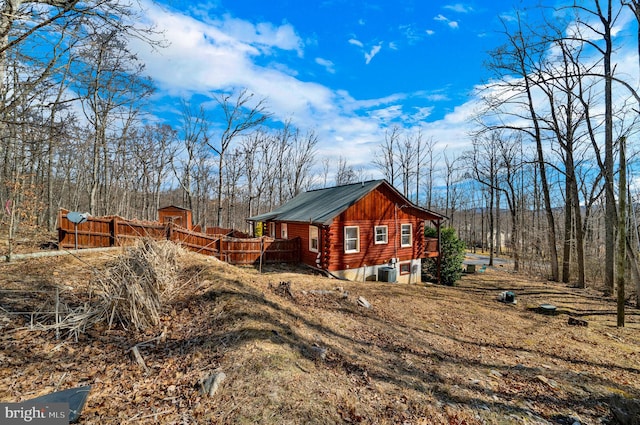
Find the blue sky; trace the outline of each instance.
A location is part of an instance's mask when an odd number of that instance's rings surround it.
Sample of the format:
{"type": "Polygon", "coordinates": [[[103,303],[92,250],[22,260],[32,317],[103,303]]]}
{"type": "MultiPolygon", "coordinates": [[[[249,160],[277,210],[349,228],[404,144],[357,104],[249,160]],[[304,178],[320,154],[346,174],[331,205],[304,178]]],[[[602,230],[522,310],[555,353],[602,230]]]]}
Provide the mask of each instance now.
{"type": "Polygon", "coordinates": [[[459,152],[469,146],[470,118],[475,107],[472,91],[489,75],[483,66],[488,51],[503,42],[500,19],[509,19],[515,7],[522,8],[535,1],[458,2],[415,0],[375,0],[366,2],[342,0],[312,1],[282,1],[224,0],[201,2],[163,0],[154,3],[144,0],[146,19],[163,32],[169,46],[154,52],[138,44],[139,54],[157,85],[155,113],[165,119],[178,110],[176,99],[189,99],[213,108],[211,97],[215,92],[244,88],[266,100],[275,120],[289,120],[302,131],[313,130],[319,135],[318,153],[332,157],[344,156],[353,166],[369,168],[376,146],[383,142],[385,129],[395,124],[405,127],[421,128],[424,135],[437,141],[439,147],[459,152]]]}

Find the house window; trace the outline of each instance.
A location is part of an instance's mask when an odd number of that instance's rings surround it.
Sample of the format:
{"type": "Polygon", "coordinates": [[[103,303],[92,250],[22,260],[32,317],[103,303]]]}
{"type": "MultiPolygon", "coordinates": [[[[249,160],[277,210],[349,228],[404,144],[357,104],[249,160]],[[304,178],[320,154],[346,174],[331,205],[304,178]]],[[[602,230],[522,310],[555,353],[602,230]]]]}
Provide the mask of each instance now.
{"type": "Polygon", "coordinates": [[[310,226],[309,229],[309,251],[316,252],[318,252],[319,243],[318,240],[318,228],[315,226],[310,226]]]}
{"type": "Polygon", "coordinates": [[[403,275],[410,274],[411,272],[411,263],[409,262],[405,263],[401,263],[400,266],[400,274],[403,275]]]}
{"type": "Polygon", "coordinates": [[[354,253],[359,252],[359,227],[355,226],[346,226],[344,229],[344,245],[345,253],[354,253]]]}
{"type": "Polygon", "coordinates": [[[388,227],[386,226],[375,226],[375,244],[387,244],[388,242],[388,227]]]}
{"type": "Polygon", "coordinates": [[[408,247],[412,246],[412,225],[410,224],[401,224],[401,246],[404,247],[408,247]]]}
{"type": "Polygon", "coordinates": [[[288,234],[287,223],[282,223],[281,226],[281,238],[284,239],[288,239],[288,234]]]}
{"type": "Polygon", "coordinates": [[[276,226],[275,222],[270,222],[269,225],[269,236],[273,238],[275,238],[276,232],[276,226]]]}

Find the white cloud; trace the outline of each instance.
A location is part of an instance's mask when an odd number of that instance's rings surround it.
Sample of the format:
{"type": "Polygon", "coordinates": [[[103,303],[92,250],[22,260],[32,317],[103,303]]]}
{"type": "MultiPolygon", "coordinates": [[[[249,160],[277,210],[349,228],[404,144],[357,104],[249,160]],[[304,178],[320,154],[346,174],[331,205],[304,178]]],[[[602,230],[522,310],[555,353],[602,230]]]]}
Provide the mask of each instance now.
{"type": "Polygon", "coordinates": [[[447,9],[455,12],[462,13],[469,13],[473,11],[474,9],[470,5],[466,5],[459,3],[456,4],[446,5],[442,8],[447,9]]]}
{"type": "MultiPolygon", "coordinates": [[[[255,94],[257,98],[266,98],[268,107],[276,120],[291,119],[292,124],[304,130],[313,129],[319,136],[318,152],[331,158],[346,157],[356,167],[370,168],[370,155],[365,154],[382,141],[385,128],[391,121],[418,122],[430,116],[433,107],[428,105],[412,108],[410,116],[403,109],[403,102],[410,97],[428,98],[423,94],[393,93],[380,98],[361,100],[354,98],[345,90],[335,90],[323,85],[298,79],[290,61],[278,61],[282,54],[299,56],[303,54],[305,45],[297,34],[295,28],[288,24],[278,26],[270,23],[250,23],[231,17],[211,22],[178,13],[170,13],[148,0],[146,11],[148,20],[164,33],[170,45],[166,49],[153,50],[141,42],[132,40],[132,47],[136,48],[149,73],[159,88],[158,96],[173,96],[188,99],[197,94],[207,97],[218,91],[245,88],[255,94]]],[[[467,140],[468,124],[458,109],[454,114],[427,126],[443,141],[467,140]]],[[[384,43],[378,43],[365,53],[365,59],[368,64],[382,49],[384,43]]],[[[313,61],[330,72],[334,72],[334,62],[317,56],[313,61]]],[[[365,45],[354,37],[348,43],[363,49],[365,45]]]]}
{"type": "Polygon", "coordinates": [[[369,109],[376,108],[382,105],[386,105],[391,104],[402,101],[408,97],[405,94],[397,93],[382,98],[363,100],[359,100],[357,101],[351,98],[349,98],[348,94],[343,98],[350,100],[350,104],[353,106],[353,110],[365,109],[369,109]]]}
{"type": "Polygon", "coordinates": [[[518,18],[517,14],[513,11],[508,11],[500,14],[499,13],[499,17],[502,21],[509,22],[517,22],[518,18]]]}
{"type": "MultiPolygon", "coordinates": [[[[171,44],[166,49],[152,50],[137,40],[132,41],[152,78],[157,82],[160,96],[170,95],[187,98],[194,94],[209,96],[217,91],[243,87],[256,94],[256,98],[266,98],[270,110],[278,120],[291,119],[292,123],[303,130],[312,129],[319,135],[318,153],[331,159],[347,158],[352,166],[365,168],[366,173],[371,173],[371,157],[384,138],[385,129],[391,122],[422,129],[422,134],[437,141],[436,150],[442,150],[446,145],[448,154],[459,154],[470,148],[469,134],[474,124],[472,118],[480,102],[473,96],[440,119],[433,121],[434,102],[448,100],[444,93],[394,93],[374,99],[357,100],[344,90],[338,90],[296,78],[297,71],[290,61],[277,61],[281,55],[301,56],[309,42],[302,42],[291,24],[251,23],[227,16],[210,22],[205,14],[195,17],[163,10],[149,0],[144,0],[148,20],[163,32],[171,44]],[[424,103],[418,106],[408,107],[409,100],[418,98],[424,103]]],[[[617,75],[637,76],[637,56],[632,52],[616,51],[617,75]]],[[[317,57],[314,62],[331,72],[335,66],[329,59],[317,57]]],[[[442,14],[433,19],[456,29],[458,24],[442,14]]],[[[364,55],[368,64],[383,46],[381,42],[364,55]]],[[[347,42],[364,50],[364,44],[354,37],[347,42]]],[[[434,35],[434,30],[425,30],[426,35],[434,35]]],[[[514,93],[502,93],[508,97],[514,93]]]]}
{"type": "Polygon", "coordinates": [[[416,112],[413,116],[412,119],[413,117],[414,122],[421,122],[428,118],[431,114],[434,109],[433,105],[428,107],[417,107],[415,108],[416,112]]]}
{"type": "Polygon", "coordinates": [[[448,96],[444,94],[434,93],[436,94],[431,94],[427,95],[427,99],[434,102],[439,101],[445,101],[450,100],[448,96]]]}
{"type": "Polygon", "coordinates": [[[436,21],[446,23],[449,27],[453,29],[457,29],[459,26],[458,22],[456,21],[451,20],[443,15],[439,14],[433,18],[436,21]]]}
{"type": "Polygon", "coordinates": [[[421,30],[416,28],[412,23],[408,25],[399,25],[399,29],[406,39],[409,44],[413,45],[423,40],[425,36],[424,32],[421,30]]]}
{"type": "Polygon", "coordinates": [[[332,61],[318,57],[315,60],[316,63],[324,67],[327,71],[328,72],[333,74],[335,73],[335,69],[334,64],[332,61]]]}
{"type": "Polygon", "coordinates": [[[284,50],[296,50],[301,56],[303,48],[302,41],[295,32],[294,28],[289,24],[285,24],[278,26],[264,22],[255,24],[239,19],[226,16],[224,20],[220,22],[220,30],[241,42],[257,46],[263,46],[266,48],[276,48],[284,50]]]}
{"type": "Polygon", "coordinates": [[[382,43],[378,43],[380,44],[374,46],[369,53],[365,53],[365,60],[366,64],[369,64],[374,57],[379,53],[382,47],[382,43]]]}
{"type": "Polygon", "coordinates": [[[368,115],[375,119],[384,123],[389,123],[403,115],[402,106],[400,105],[392,105],[385,108],[370,111],[368,115]]]}

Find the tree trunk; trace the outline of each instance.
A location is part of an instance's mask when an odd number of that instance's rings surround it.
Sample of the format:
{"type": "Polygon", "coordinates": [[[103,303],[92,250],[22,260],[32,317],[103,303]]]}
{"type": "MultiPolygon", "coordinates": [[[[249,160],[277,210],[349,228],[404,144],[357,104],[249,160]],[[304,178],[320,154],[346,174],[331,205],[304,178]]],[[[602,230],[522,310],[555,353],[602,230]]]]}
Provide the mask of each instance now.
{"type": "Polygon", "coordinates": [[[617,327],[625,327],[625,275],[626,253],[626,245],[627,241],[626,232],[626,214],[627,210],[626,201],[627,188],[626,173],[626,159],[625,155],[626,141],[623,136],[620,140],[620,147],[619,194],[618,248],[617,271],[617,277],[616,281],[617,285],[617,327]]]}
{"type": "Polygon", "coordinates": [[[636,308],[640,308],[640,267],[639,269],[636,253],[635,254],[636,246],[635,248],[628,237],[627,239],[627,249],[626,251],[628,259],[628,265],[631,272],[632,279],[635,283],[636,297],[636,308]]]}
{"type": "Polygon", "coordinates": [[[572,193],[574,198],[573,205],[574,209],[575,231],[576,257],[578,268],[578,279],[577,286],[580,288],[586,288],[585,269],[584,242],[584,237],[582,219],[582,213],[578,195],[578,191],[575,187],[572,193]]]}
{"type": "Polygon", "coordinates": [[[501,223],[501,199],[500,195],[501,191],[498,188],[497,177],[495,182],[496,190],[496,200],[495,198],[496,206],[496,246],[497,244],[496,251],[496,255],[498,256],[502,255],[502,246],[501,223]]]}
{"type": "Polygon", "coordinates": [[[536,137],[536,148],[538,159],[538,168],[540,172],[540,177],[544,203],[544,208],[547,220],[547,239],[550,259],[551,271],[550,279],[553,281],[559,281],[559,276],[558,257],[556,245],[555,220],[553,214],[553,210],[551,204],[550,192],[546,173],[542,143],[540,137],[536,137]]]}
{"type": "Polygon", "coordinates": [[[569,283],[570,279],[571,253],[572,229],[573,220],[572,215],[573,209],[572,207],[571,184],[569,176],[565,174],[565,203],[564,226],[563,260],[562,273],[562,283],[569,283]]]}
{"type": "Polygon", "coordinates": [[[520,268],[520,257],[518,239],[518,230],[517,209],[513,208],[511,212],[511,234],[510,241],[512,248],[513,252],[514,266],[514,272],[519,272],[520,268]]]}
{"type": "Polygon", "coordinates": [[[614,165],[613,140],[613,112],[612,89],[612,67],[611,63],[612,55],[612,37],[611,33],[612,13],[612,1],[607,0],[607,16],[600,16],[604,27],[604,32],[603,36],[605,44],[605,48],[603,60],[605,83],[605,157],[604,163],[605,167],[604,173],[605,181],[605,273],[604,279],[605,283],[605,293],[611,295],[613,293],[615,274],[614,266],[615,256],[615,229],[617,218],[614,189],[614,175],[613,171],[614,165]]]}
{"type": "Polygon", "coordinates": [[[489,266],[494,266],[495,237],[494,209],[494,192],[495,190],[492,184],[489,188],[489,231],[490,235],[489,242],[489,249],[490,253],[489,260],[489,266]]]}

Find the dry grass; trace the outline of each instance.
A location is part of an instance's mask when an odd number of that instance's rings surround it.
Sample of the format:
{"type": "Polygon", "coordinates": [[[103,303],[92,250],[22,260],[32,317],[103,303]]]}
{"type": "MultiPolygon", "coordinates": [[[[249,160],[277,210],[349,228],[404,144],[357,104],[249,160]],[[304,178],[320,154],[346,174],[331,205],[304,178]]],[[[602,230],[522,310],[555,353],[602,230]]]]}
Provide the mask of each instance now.
{"type": "MultiPolygon", "coordinates": [[[[81,423],[104,424],[141,423],[327,424],[331,423],[430,424],[531,424],[562,423],[570,417],[579,418],[583,424],[598,424],[609,416],[608,399],[613,394],[640,397],[640,322],[637,310],[629,310],[626,329],[615,328],[615,303],[594,293],[523,278],[501,269],[464,277],[457,287],[344,282],[277,267],[260,274],[250,268],[236,268],[209,258],[190,254],[180,257],[175,285],[181,289],[158,313],[158,324],[136,333],[99,325],[74,340],[56,341],[52,331],[29,331],[21,317],[0,315],[0,401],[16,401],[81,384],[94,385],[81,423]],[[200,395],[198,382],[217,371],[222,371],[228,376],[214,397],[200,395]],[[148,375],[128,354],[129,347],[162,336],[138,347],[150,371],[148,375]],[[550,302],[560,307],[558,316],[540,315],[531,308],[550,302]],[[519,303],[514,306],[496,302],[498,292],[514,290],[519,303]],[[588,320],[589,327],[568,326],[568,314],[588,320]],[[374,305],[370,311],[356,305],[360,295],[374,305]]],[[[94,257],[44,259],[2,265],[2,287],[61,287],[69,305],[86,300],[92,270],[107,270],[113,259],[104,254],[94,257]]]]}
{"type": "Polygon", "coordinates": [[[126,329],[132,328],[138,331],[159,325],[162,306],[171,299],[175,292],[178,275],[178,264],[180,256],[185,252],[177,245],[166,241],[160,242],[149,239],[143,239],[127,250],[125,254],[119,256],[104,270],[96,270],[94,274],[93,285],[100,302],[90,307],[94,316],[86,319],[89,323],[107,322],[110,329],[116,320],[126,329]]]}

